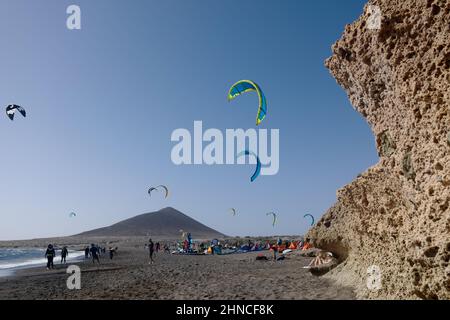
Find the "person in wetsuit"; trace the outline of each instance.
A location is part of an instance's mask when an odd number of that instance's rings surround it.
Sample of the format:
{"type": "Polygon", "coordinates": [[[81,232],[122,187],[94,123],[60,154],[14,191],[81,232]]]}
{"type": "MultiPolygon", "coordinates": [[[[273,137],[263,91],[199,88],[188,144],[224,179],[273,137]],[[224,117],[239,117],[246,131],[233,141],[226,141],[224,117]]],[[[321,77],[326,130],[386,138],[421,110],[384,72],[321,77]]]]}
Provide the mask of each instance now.
{"type": "Polygon", "coordinates": [[[93,261],[94,264],[96,260],[100,265],[99,256],[99,251],[98,247],[93,244],[92,243],[90,250],[90,251],[93,261]]]}
{"type": "Polygon", "coordinates": [[[154,262],[153,258],[155,247],[154,242],[153,244],[152,239],[149,239],[149,243],[148,245],[150,261],[149,264],[153,264],[154,262]]]}
{"type": "Polygon", "coordinates": [[[64,246],[61,251],[61,265],[63,262],[66,263],[66,258],[68,255],[68,250],[66,246],[64,246]]]}
{"type": "Polygon", "coordinates": [[[54,269],[53,258],[54,260],[55,254],[56,256],[55,250],[52,244],[49,244],[47,249],[45,253],[45,257],[47,258],[47,270],[54,269]]]}
{"type": "Polygon", "coordinates": [[[88,259],[89,257],[90,250],[89,247],[86,247],[85,250],[85,259],[88,259]]]}

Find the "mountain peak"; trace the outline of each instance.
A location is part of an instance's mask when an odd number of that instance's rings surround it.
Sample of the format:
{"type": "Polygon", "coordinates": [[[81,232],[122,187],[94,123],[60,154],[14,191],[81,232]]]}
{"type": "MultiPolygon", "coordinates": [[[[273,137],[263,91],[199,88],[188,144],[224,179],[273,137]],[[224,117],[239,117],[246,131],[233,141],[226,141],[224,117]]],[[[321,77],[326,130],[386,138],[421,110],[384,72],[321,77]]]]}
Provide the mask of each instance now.
{"type": "Polygon", "coordinates": [[[100,237],[115,236],[148,236],[164,238],[180,238],[180,230],[191,233],[194,238],[210,238],[223,237],[223,234],[199,222],[178,210],[172,207],[165,207],[155,212],[145,213],[122,221],[107,227],[97,229],[81,233],[77,236],[96,236],[100,237]]]}

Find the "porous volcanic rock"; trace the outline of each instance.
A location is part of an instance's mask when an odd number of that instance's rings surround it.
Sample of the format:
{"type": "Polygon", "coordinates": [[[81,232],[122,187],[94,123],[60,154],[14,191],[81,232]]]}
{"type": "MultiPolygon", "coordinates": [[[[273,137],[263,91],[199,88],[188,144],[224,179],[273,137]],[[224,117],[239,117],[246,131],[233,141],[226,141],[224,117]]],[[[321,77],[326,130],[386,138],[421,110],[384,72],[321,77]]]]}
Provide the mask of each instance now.
{"type": "Polygon", "coordinates": [[[346,26],[342,38],[333,45],[333,56],[326,61],[326,65],[339,84],[345,89],[354,108],[366,119],[374,134],[379,156],[379,162],[362,174],[354,181],[337,192],[337,202],[308,234],[318,247],[333,252],[339,256],[341,264],[327,275],[343,283],[356,286],[358,298],[378,299],[450,299],[450,46],[450,0],[372,0],[366,5],[363,15],[354,23],[346,26]],[[378,266],[381,273],[381,290],[366,284],[372,280],[366,271],[373,265],[378,266]],[[368,6],[377,6],[381,11],[381,29],[369,28],[370,11],[368,6]]]}

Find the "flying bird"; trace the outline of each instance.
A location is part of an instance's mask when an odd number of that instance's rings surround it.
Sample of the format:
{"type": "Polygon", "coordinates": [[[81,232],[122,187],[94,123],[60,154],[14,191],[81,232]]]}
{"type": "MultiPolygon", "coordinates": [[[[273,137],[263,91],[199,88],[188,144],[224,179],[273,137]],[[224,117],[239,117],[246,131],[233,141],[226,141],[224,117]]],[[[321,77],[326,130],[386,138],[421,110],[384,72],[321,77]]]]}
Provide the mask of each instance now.
{"type": "Polygon", "coordinates": [[[24,117],[26,117],[26,113],[25,109],[18,105],[13,104],[6,106],[6,113],[10,120],[14,120],[14,117],[16,110],[20,112],[20,114],[24,117]]]}

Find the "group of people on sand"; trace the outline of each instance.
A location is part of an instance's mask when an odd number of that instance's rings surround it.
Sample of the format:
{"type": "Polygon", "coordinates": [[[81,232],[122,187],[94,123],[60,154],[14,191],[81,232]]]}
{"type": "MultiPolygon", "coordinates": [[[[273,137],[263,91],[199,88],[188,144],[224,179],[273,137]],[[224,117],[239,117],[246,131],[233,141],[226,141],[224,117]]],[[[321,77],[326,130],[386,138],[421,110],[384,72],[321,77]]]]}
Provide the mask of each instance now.
{"type": "MultiPolygon", "coordinates": [[[[100,257],[102,254],[106,254],[106,247],[100,247],[99,245],[91,244],[91,246],[87,246],[84,250],[85,258],[86,259],[92,258],[93,263],[97,263],[100,264],[100,257]]],[[[53,269],[55,268],[54,264],[54,260],[56,257],[56,250],[53,244],[49,244],[47,248],[45,253],[45,257],[47,260],[47,270],[53,269]]],[[[69,252],[67,246],[63,246],[60,253],[61,259],[60,264],[67,264],[67,257],[69,256],[69,252]]],[[[112,248],[114,247],[109,247],[109,258],[112,260],[117,253],[118,247],[112,248]]]]}
{"type": "MultiPolygon", "coordinates": [[[[104,247],[98,246],[100,245],[91,244],[91,247],[87,246],[84,251],[85,255],[85,259],[93,258],[92,259],[93,263],[98,262],[96,263],[100,264],[100,257],[102,254],[106,254],[107,249],[104,247]]],[[[114,247],[108,247],[109,257],[111,261],[116,254],[117,254],[118,248],[118,247],[112,248],[114,247]]]]}
{"type": "MultiPolygon", "coordinates": [[[[245,247],[249,251],[271,250],[273,254],[273,260],[278,261],[285,258],[284,254],[293,250],[300,250],[305,251],[314,248],[309,238],[303,240],[297,241],[282,240],[280,237],[277,241],[267,241],[264,243],[260,241],[253,243],[251,239],[244,245],[236,240],[233,244],[226,240],[222,243],[217,240],[210,243],[199,243],[198,248],[201,252],[205,251],[209,251],[214,255],[215,247],[219,247],[225,249],[240,248],[245,247]],[[282,255],[278,256],[279,252],[282,255]],[[206,250],[207,248],[211,250],[206,250]]],[[[334,258],[333,253],[320,250],[317,252],[316,256],[307,267],[303,267],[308,269],[322,266],[331,263],[334,258]]],[[[155,262],[154,258],[156,253],[161,250],[161,246],[159,242],[154,243],[150,237],[149,242],[145,246],[149,251],[149,264],[153,264],[155,262]]],[[[164,243],[164,252],[170,251],[169,246],[164,243]]],[[[188,252],[190,245],[187,249],[184,241],[183,251],[188,252]]]]}
{"type": "Polygon", "coordinates": [[[157,252],[162,251],[166,253],[170,253],[170,248],[168,244],[164,244],[162,248],[161,245],[159,242],[154,243],[150,237],[148,244],[145,244],[145,247],[148,248],[149,252],[149,260],[150,258],[149,264],[153,264],[154,262],[154,257],[157,252]]]}
{"type": "MultiPolygon", "coordinates": [[[[45,254],[45,258],[47,258],[47,270],[54,269],[54,259],[56,256],[56,251],[53,245],[49,244],[46,250],[45,254]]],[[[66,258],[69,256],[68,249],[65,245],[61,250],[61,259],[60,263],[62,264],[66,264],[66,258]]]]}
{"type": "Polygon", "coordinates": [[[154,260],[153,259],[156,247],[151,238],[150,237],[148,245],[149,255],[150,260],[149,264],[153,264],[154,262],[154,260]]]}

